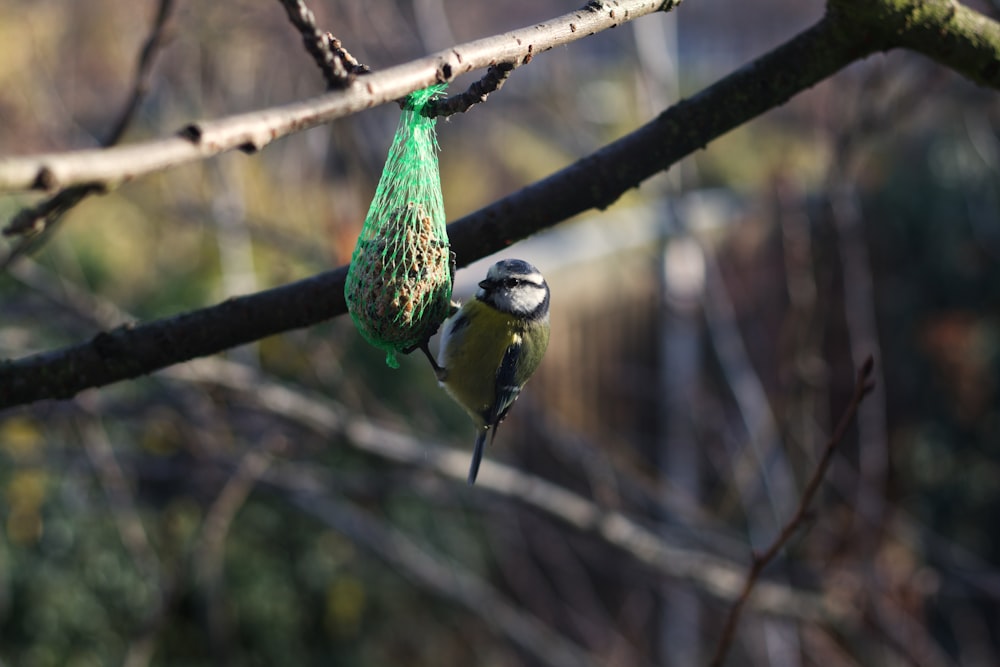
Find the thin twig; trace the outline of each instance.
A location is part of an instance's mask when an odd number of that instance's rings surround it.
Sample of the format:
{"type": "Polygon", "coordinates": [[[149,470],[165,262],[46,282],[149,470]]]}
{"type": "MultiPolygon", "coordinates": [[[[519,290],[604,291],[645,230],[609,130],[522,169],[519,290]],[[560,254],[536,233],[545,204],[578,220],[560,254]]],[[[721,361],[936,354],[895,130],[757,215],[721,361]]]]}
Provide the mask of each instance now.
{"type": "Polygon", "coordinates": [[[344,48],[340,40],[331,33],[326,31],[325,37],[333,54],[341,61],[350,74],[356,75],[367,74],[371,72],[370,68],[357,60],[353,55],[344,48]]]}
{"type": "Polygon", "coordinates": [[[226,613],[223,570],[226,540],[237,513],[244,505],[258,481],[272,463],[271,451],[277,446],[281,446],[283,441],[268,440],[245,454],[209,509],[201,528],[197,545],[192,556],[200,590],[206,609],[208,631],[215,649],[222,655],[229,655],[230,636],[226,613]]]}
{"type": "Polygon", "coordinates": [[[486,101],[489,95],[501,88],[511,73],[520,63],[513,61],[490,66],[484,76],[472,84],[465,92],[443,99],[433,100],[423,107],[422,115],[431,118],[465,112],[472,106],[486,101]]]}
{"type": "Polygon", "coordinates": [[[119,464],[106,432],[96,417],[94,419],[81,419],[78,424],[79,435],[87,455],[106,495],[110,512],[115,522],[122,543],[132,558],[137,572],[144,578],[158,579],[160,575],[160,561],[151,545],[124,472],[119,464]]]}
{"type": "Polygon", "coordinates": [[[130,642],[122,663],[126,667],[145,667],[154,653],[157,639],[165,624],[176,593],[176,577],[164,565],[150,542],[127,479],[116,457],[107,433],[96,414],[86,410],[90,414],[79,420],[77,425],[80,439],[103,488],[122,543],[131,556],[137,573],[148,580],[156,581],[158,595],[152,604],[148,605],[138,631],[130,642]]]}
{"type": "Polygon", "coordinates": [[[317,27],[314,14],[307,6],[304,0],[279,0],[285,9],[292,24],[300,33],[306,50],[320,69],[327,83],[328,90],[340,90],[346,88],[352,83],[354,76],[345,66],[343,59],[334,53],[331,42],[335,40],[329,33],[325,33],[317,27]]]}
{"type": "Polygon", "coordinates": [[[781,455],[779,429],[762,380],[754,367],[739,328],[733,298],[724,282],[716,254],[709,243],[702,245],[706,271],[706,297],[703,301],[703,314],[710,339],[723,376],[731,390],[737,412],[746,432],[746,444],[732,454],[736,490],[743,498],[747,511],[747,526],[751,544],[755,549],[760,547],[798,500],[789,459],[781,455]],[[766,496],[766,502],[755,503],[751,497],[760,488],[766,496]]]}
{"type": "Polygon", "coordinates": [[[5,270],[18,258],[32,252],[42,245],[55,230],[65,214],[84,199],[93,194],[103,194],[107,189],[99,184],[91,183],[71,186],[44,200],[32,207],[22,209],[14,216],[3,230],[3,236],[17,236],[21,237],[0,264],[0,270],[5,270]]]}
{"type": "Polygon", "coordinates": [[[262,445],[247,452],[240,460],[239,464],[218,495],[207,513],[201,529],[198,546],[195,551],[194,561],[199,576],[203,584],[210,585],[218,580],[222,571],[223,554],[225,541],[234,518],[239,510],[245,503],[255,485],[272,463],[271,451],[284,443],[273,441],[267,441],[262,445]]]}
{"type": "Polygon", "coordinates": [[[152,68],[156,57],[161,51],[167,40],[167,32],[166,27],[173,10],[174,0],[160,0],[151,30],[141,49],[129,101],[121,113],[112,130],[102,144],[106,147],[115,145],[120,141],[126,130],[130,125],[142,101],[148,93],[152,68]]]}
{"type": "Polygon", "coordinates": [[[721,667],[734,639],[741,612],[748,600],[762,572],[773,560],[806,521],[810,505],[824,478],[837,446],[843,438],[861,403],[874,387],[871,377],[875,363],[870,356],[857,372],[854,390],[850,401],[835,429],[826,443],[822,456],[806,485],[795,513],[786,523],[776,538],[764,552],[753,554],[752,562],[741,591],[730,610],[710,664],[714,667],[721,667]]]}
{"type": "Polygon", "coordinates": [[[89,328],[110,328],[135,319],[133,315],[125,312],[109,300],[81,287],[50,269],[31,260],[27,259],[9,268],[8,275],[49,302],[61,312],[68,313],[85,324],[89,328]]]}

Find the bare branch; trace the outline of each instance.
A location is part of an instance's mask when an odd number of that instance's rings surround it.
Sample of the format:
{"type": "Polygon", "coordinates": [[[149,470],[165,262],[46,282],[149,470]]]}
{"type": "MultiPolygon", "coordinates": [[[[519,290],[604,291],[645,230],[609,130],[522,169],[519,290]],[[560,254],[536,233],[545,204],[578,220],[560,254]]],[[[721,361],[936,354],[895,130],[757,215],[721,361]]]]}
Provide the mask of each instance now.
{"type": "MultiPolygon", "coordinates": [[[[449,238],[462,266],[590,208],[606,208],[626,191],[725,133],[877,49],[889,47],[832,10],[818,24],[691,98],[683,100],[646,125],[556,173],[449,225],[449,238]]],[[[381,101],[389,101],[435,80],[486,65],[499,55],[511,58],[576,39],[579,33],[608,27],[637,14],[622,9],[629,6],[646,13],[675,5],[671,3],[622,3],[596,11],[580,10],[547,24],[475,42],[365,78],[364,92],[357,81],[351,88],[309,101],[190,127],[186,138],[47,157],[0,159],[0,188],[30,187],[40,179],[48,183],[120,180],[237,146],[262,147],[272,139],[381,101]]],[[[346,266],[308,279],[174,317],[99,334],[90,341],[64,349],[0,363],[0,409],[45,398],[67,398],[88,387],[101,386],[278,333],[310,325],[344,313],[343,286],[346,266]]],[[[839,0],[840,9],[857,0],[839,0]]],[[[1000,23],[990,26],[1000,34],[1000,23]]]]}
{"type": "Polygon", "coordinates": [[[1000,90],[1000,23],[953,0],[828,0],[828,13],[845,22],[845,29],[863,30],[869,39],[880,42],[879,50],[900,47],[919,52],[981,85],[1000,90]]]}
{"type": "Polygon", "coordinates": [[[325,37],[333,53],[343,64],[351,75],[369,74],[371,71],[368,66],[361,63],[348,52],[343,46],[340,40],[335,37],[331,32],[326,32],[325,37]]]}
{"type": "MultiPolygon", "coordinates": [[[[0,191],[48,190],[82,184],[98,184],[108,189],[140,176],[235,149],[257,151],[276,139],[398,98],[434,83],[453,80],[454,76],[501,62],[524,62],[537,54],[656,11],[668,11],[680,4],[680,0],[594,0],[583,8],[538,25],[470,42],[372,75],[351,84],[348,88],[305,101],[186,126],[177,136],[118,148],[0,159],[0,191]]],[[[880,50],[902,47],[922,52],[977,82],[1000,90],[1000,24],[951,0],[832,0],[823,23],[835,48],[803,54],[798,61],[786,61],[773,81],[760,72],[755,79],[769,95],[779,88],[797,92],[817,81],[812,72],[829,74],[844,66],[845,47],[852,51],[848,63],[880,50]],[[836,67],[829,69],[831,57],[836,61],[836,67]]]]}
{"type": "Polygon", "coordinates": [[[543,663],[555,667],[596,667],[599,663],[582,648],[553,631],[541,620],[519,609],[483,579],[436,554],[427,551],[400,531],[389,526],[350,504],[333,500],[320,488],[305,490],[293,479],[274,486],[285,493],[291,503],[371,551],[400,573],[431,591],[460,605],[483,620],[490,628],[495,629],[543,663]]]}
{"type": "Polygon", "coordinates": [[[540,53],[655,12],[672,10],[681,0],[614,0],[590,5],[537,25],[469,42],[356,80],[347,87],[315,98],[215,120],[192,123],[172,137],[113,148],[21,157],[0,158],[0,191],[49,190],[83,184],[99,184],[109,189],[141,176],[236,149],[251,152],[260,150],[274,140],[386,102],[394,101],[414,91],[499,62],[523,61],[540,53]]]}
{"type": "Polygon", "coordinates": [[[734,638],[742,609],[750,598],[762,572],[774,559],[805,522],[810,505],[824,478],[837,446],[843,438],[865,396],[873,389],[871,377],[874,366],[873,358],[869,357],[857,372],[854,390],[850,401],[835,429],[825,446],[821,457],[803,492],[797,509],[768,548],[762,553],[754,554],[751,566],[747,574],[741,591],[729,612],[713,657],[710,664],[716,667],[722,666],[734,638]]]}
{"type": "Polygon", "coordinates": [[[501,88],[512,71],[518,66],[518,62],[504,62],[489,67],[485,76],[474,83],[464,92],[444,99],[432,100],[424,107],[423,115],[431,118],[465,112],[472,106],[486,101],[490,93],[497,91],[501,88]]]}
{"type": "MultiPolygon", "coordinates": [[[[724,558],[675,544],[620,512],[602,508],[585,498],[547,481],[494,461],[486,461],[477,488],[526,505],[579,531],[592,534],[660,574],[689,583],[711,596],[732,601],[739,595],[744,568],[724,558]]],[[[329,439],[339,434],[357,449],[390,461],[431,471],[464,485],[467,472],[468,453],[419,439],[409,434],[374,422],[323,397],[287,387],[266,378],[253,369],[220,359],[208,359],[166,371],[170,377],[226,388],[256,402],[260,409],[278,414],[329,439]]],[[[849,618],[818,596],[776,583],[767,582],[759,584],[750,604],[762,612],[820,622],[851,623],[849,618]]],[[[329,488],[330,484],[322,479],[316,481],[317,488],[329,488]]],[[[298,477],[306,474],[299,468],[298,477]]]]}
{"type": "Polygon", "coordinates": [[[286,11],[291,22],[301,35],[306,50],[312,57],[321,70],[330,90],[338,90],[348,87],[354,78],[346,68],[343,61],[333,52],[328,34],[323,32],[316,26],[314,14],[307,6],[303,0],[280,0],[286,11]]]}
{"type": "MultiPolygon", "coordinates": [[[[687,100],[681,101],[651,122],[556,173],[459,220],[448,226],[449,240],[461,266],[498,251],[519,240],[591,208],[604,209],[630,189],[733,128],[777,105],[869,52],[862,35],[856,42],[845,42],[840,28],[823,19],[815,26],[687,100]]],[[[297,328],[309,326],[347,312],[343,294],[346,266],[300,281],[247,296],[233,298],[215,306],[140,325],[121,327],[74,346],[0,363],[0,409],[48,398],[69,398],[84,389],[146,374],[170,365],[297,328]]],[[[330,95],[350,95],[354,88],[330,95]]],[[[373,82],[379,73],[365,79],[373,82]]]]}
{"type": "Polygon", "coordinates": [[[46,240],[51,233],[56,229],[64,214],[90,195],[105,192],[105,188],[99,184],[83,184],[72,186],[62,190],[53,196],[44,200],[35,206],[22,209],[14,216],[2,232],[4,236],[21,236],[20,240],[0,264],[0,270],[7,269],[17,258],[33,251],[46,240]]]}
{"type": "Polygon", "coordinates": [[[97,417],[89,419],[79,419],[77,426],[85,451],[106,495],[111,515],[114,519],[122,543],[131,556],[137,571],[144,577],[158,579],[161,574],[160,562],[155,551],[151,545],[124,472],[119,464],[107,434],[97,417]]]}
{"type": "Polygon", "coordinates": [[[226,619],[223,569],[224,565],[225,545],[233,521],[259,480],[271,465],[270,451],[283,445],[280,441],[269,440],[245,453],[236,468],[210,507],[202,524],[197,543],[193,551],[192,558],[200,589],[206,609],[207,630],[218,650],[225,652],[230,639],[226,619]]]}

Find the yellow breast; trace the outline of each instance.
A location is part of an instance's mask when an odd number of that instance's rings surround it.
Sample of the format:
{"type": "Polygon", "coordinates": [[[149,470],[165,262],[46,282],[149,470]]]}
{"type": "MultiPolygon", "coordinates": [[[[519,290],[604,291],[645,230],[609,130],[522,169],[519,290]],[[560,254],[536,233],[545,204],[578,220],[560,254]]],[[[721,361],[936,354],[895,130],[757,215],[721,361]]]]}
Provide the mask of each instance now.
{"type": "Polygon", "coordinates": [[[442,384],[451,396],[466,409],[480,427],[486,426],[483,414],[489,414],[496,399],[496,373],[509,346],[523,342],[524,326],[522,322],[477,300],[473,299],[466,303],[454,317],[452,323],[464,317],[469,323],[457,328],[444,342],[441,352],[440,362],[447,372],[442,384]]]}

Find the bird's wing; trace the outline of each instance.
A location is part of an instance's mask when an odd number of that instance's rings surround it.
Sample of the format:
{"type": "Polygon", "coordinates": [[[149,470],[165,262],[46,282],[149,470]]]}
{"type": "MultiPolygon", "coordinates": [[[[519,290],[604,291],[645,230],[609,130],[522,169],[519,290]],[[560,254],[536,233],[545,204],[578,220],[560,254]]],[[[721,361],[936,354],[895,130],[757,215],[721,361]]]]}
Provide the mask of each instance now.
{"type": "Polygon", "coordinates": [[[496,374],[495,385],[495,399],[488,414],[484,415],[487,426],[478,432],[468,478],[470,484],[475,483],[486,442],[487,432],[490,431],[490,442],[494,441],[499,424],[504,418],[520,392],[521,388],[516,379],[516,371],[522,349],[521,341],[517,341],[508,346],[496,374]]]}
{"type": "Polygon", "coordinates": [[[504,418],[520,392],[521,388],[516,379],[516,370],[520,355],[522,351],[522,346],[520,342],[516,342],[508,346],[496,375],[495,392],[495,399],[487,422],[493,430],[493,437],[495,437],[496,427],[504,418]]]}

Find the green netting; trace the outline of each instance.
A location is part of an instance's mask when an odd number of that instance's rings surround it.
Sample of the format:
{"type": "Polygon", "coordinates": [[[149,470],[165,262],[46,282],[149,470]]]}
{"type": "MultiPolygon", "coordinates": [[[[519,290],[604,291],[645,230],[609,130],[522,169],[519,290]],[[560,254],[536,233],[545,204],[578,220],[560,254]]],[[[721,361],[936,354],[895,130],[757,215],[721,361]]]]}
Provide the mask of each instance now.
{"type": "Polygon", "coordinates": [[[369,342],[387,352],[386,363],[392,368],[398,367],[395,353],[409,351],[432,336],[448,314],[452,287],[452,271],[437,157],[436,120],[421,115],[421,109],[447,86],[441,84],[411,94],[407,99],[375,194],[356,245],[345,285],[345,295],[349,311],[358,329],[369,342]]]}

